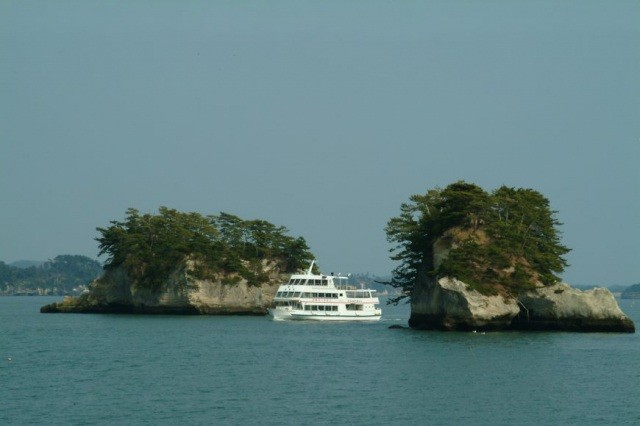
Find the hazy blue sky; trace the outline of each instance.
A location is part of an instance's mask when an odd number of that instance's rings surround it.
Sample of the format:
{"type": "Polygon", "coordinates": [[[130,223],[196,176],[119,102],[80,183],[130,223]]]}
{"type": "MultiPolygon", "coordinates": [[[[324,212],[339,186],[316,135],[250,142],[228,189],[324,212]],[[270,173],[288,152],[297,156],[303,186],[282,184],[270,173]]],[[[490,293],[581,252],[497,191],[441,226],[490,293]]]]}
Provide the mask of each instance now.
{"type": "Polygon", "coordinates": [[[630,284],[640,282],[640,1],[326,1],[53,1],[3,0],[0,7],[0,258],[7,263],[22,259],[46,260],[63,253],[97,257],[96,228],[123,218],[128,206],[154,213],[160,205],[205,214],[228,212],[248,219],[261,218],[289,228],[293,236],[304,235],[324,271],[387,273],[393,268],[383,227],[410,195],[462,179],[492,190],[502,185],[533,188],[547,196],[562,222],[563,243],[573,249],[563,279],[572,284],[630,284]]]}

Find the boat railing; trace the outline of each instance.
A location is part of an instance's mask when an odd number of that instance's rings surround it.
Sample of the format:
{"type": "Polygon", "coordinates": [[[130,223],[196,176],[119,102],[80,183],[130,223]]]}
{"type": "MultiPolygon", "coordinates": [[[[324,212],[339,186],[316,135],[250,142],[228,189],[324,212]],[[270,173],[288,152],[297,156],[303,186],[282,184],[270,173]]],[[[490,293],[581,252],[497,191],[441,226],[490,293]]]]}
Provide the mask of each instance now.
{"type": "Polygon", "coordinates": [[[335,287],[336,289],[341,290],[357,290],[357,287],[352,285],[344,284],[336,284],[335,287]]]}

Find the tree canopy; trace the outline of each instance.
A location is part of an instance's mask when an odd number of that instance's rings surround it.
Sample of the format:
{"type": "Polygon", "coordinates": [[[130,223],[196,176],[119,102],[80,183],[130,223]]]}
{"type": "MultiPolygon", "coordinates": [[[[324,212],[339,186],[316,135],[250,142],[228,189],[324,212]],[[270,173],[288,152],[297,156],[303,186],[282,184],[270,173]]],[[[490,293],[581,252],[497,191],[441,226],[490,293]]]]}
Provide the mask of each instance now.
{"type": "Polygon", "coordinates": [[[567,264],[563,256],[570,250],[561,244],[557,228],[560,224],[545,197],[535,190],[502,186],[490,194],[475,184],[459,181],[448,186],[444,189],[430,189],[425,195],[411,195],[409,202],[401,204],[400,215],[389,220],[385,230],[389,242],[393,244],[390,250],[392,260],[400,262],[393,272],[391,285],[404,291],[394,302],[410,296],[421,274],[432,277],[452,276],[466,282],[482,292],[492,292],[499,286],[513,292],[517,292],[538,282],[547,285],[555,283],[567,264]],[[447,256],[437,263],[434,258],[434,244],[447,237],[456,242],[449,249],[447,256]]]}
{"type": "Polygon", "coordinates": [[[186,213],[160,206],[158,214],[142,214],[136,209],[127,209],[125,221],[111,221],[111,226],[97,229],[101,235],[97,239],[101,253],[108,256],[105,268],[125,267],[130,276],[141,285],[151,288],[158,286],[179,264],[192,260],[194,276],[201,278],[214,278],[221,273],[247,279],[250,284],[259,284],[267,279],[261,262],[265,259],[276,263],[281,272],[293,272],[306,266],[313,257],[303,237],[294,238],[287,235],[288,231],[285,227],[277,226],[263,220],[244,220],[234,215],[223,212],[217,215],[204,216],[198,213],[186,213]]]}

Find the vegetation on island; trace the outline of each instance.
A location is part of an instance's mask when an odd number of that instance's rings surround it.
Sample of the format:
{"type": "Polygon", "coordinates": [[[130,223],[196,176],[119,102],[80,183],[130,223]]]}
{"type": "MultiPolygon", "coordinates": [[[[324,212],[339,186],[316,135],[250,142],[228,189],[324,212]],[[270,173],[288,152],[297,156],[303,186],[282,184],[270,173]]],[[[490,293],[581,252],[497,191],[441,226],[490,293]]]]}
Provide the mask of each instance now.
{"type": "Polygon", "coordinates": [[[571,250],[561,244],[558,228],[561,224],[555,217],[556,212],[551,210],[547,199],[535,190],[503,186],[489,193],[473,183],[459,181],[444,188],[429,189],[424,195],[412,195],[408,203],[402,203],[400,215],[389,220],[385,230],[388,241],[393,244],[391,259],[400,263],[393,271],[390,285],[402,290],[402,295],[391,301],[395,303],[410,296],[421,274],[434,278],[448,276],[458,278],[484,294],[494,294],[503,290],[515,294],[538,283],[550,286],[559,280],[558,276],[568,264],[563,256],[571,250]],[[447,239],[454,243],[449,246],[447,256],[440,262],[434,261],[434,245],[447,239]]]}
{"type": "Polygon", "coordinates": [[[260,284],[269,278],[264,268],[264,261],[273,262],[281,273],[290,273],[308,266],[313,257],[304,239],[289,236],[287,228],[275,225],[263,220],[245,220],[234,215],[222,212],[217,215],[204,216],[198,213],[186,213],[160,206],[158,214],[141,214],[136,208],[127,209],[125,221],[112,221],[108,228],[97,228],[101,236],[97,238],[101,255],[108,255],[104,269],[124,267],[133,281],[146,288],[155,289],[180,265],[190,263],[192,276],[201,279],[225,279],[227,283],[233,283],[245,278],[251,286],[260,284]]]}
{"type": "Polygon", "coordinates": [[[78,294],[85,290],[90,283],[102,273],[103,269],[99,262],[85,256],[77,255],[60,255],[46,262],[33,262],[23,261],[8,265],[0,260],[0,295],[69,295],[78,294]],[[15,265],[31,265],[33,266],[21,267],[15,265]]]}

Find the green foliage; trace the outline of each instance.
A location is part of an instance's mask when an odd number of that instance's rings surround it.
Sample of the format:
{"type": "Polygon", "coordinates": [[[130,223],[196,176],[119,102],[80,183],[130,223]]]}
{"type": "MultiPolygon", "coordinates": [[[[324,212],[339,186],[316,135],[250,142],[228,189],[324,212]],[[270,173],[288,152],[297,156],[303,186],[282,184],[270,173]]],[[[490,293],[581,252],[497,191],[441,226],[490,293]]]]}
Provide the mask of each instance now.
{"type": "MultiPolygon", "coordinates": [[[[112,221],[109,228],[97,228],[102,237],[97,238],[101,254],[109,255],[104,268],[124,267],[137,284],[155,290],[180,265],[192,260],[193,276],[203,279],[208,278],[215,279],[218,274],[237,274],[252,284],[260,284],[268,279],[262,264],[263,259],[276,262],[281,272],[293,272],[305,266],[313,258],[303,237],[293,238],[287,235],[287,229],[262,220],[245,220],[227,213],[205,217],[197,213],[184,213],[161,206],[157,215],[141,214],[135,209],[128,209],[125,221],[112,221]]],[[[234,283],[240,280],[229,276],[224,282],[234,283]]]]}
{"type": "Polygon", "coordinates": [[[441,234],[440,211],[438,205],[441,199],[441,191],[436,189],[428,191],[425,195],[414,195],[410,197],[410,203],[402,203],[400,216],[390,219],[385,229],[388,241],[394,245],[390,250],[392,260],[399,262],[398,266],[394,269],[390,283],[394,287],[402,290],[402,295],[392,299],[390,303],[396,303],[409,296],[420,273],[425,273],[433,269],[433,241],[441,234]]]}
{"type": "Polygon", "coordinates": [[[16,267],[0,262],[0,294],[39,294],[68,295],[77,293],[81,291],[82,286],[86,286],[92,281],[99,276],[102,271],[102,267],[100,263],[85,256],[75,255],[60,255],[38,266],[32,266],[25,268],[16,267]]]}
{"type": "Polygon", "coordinates": [[[408,203],[402,203],[400,216],[390,219],[386,227],[387,239],[393,244],[391,259],[400,262],[393,272],[391,285],[404,291],[395,302],[410,296],[418,277],[422,274],[433,277],[452,276],[462,280],[485,293],[494,293],[497,285],[516,292],[529,288],[535,280],[549,286],[558,280],[557,274],[563,271],[567,264],[563,256],[570,250],[561,244],[557,228],[560,224],[554,216],[556,212],[550,210],[548,200],[538,192],[530,189],[516,189],[503,186],[489,194],[476,185],[460,181],[448,186],[443,190],[436,188],[423,195],[413,195],[408,203]],[[445,235],[456,239],[456,243],[447,256],[437,267],[433,262],[434,244],[445,235]]]}

